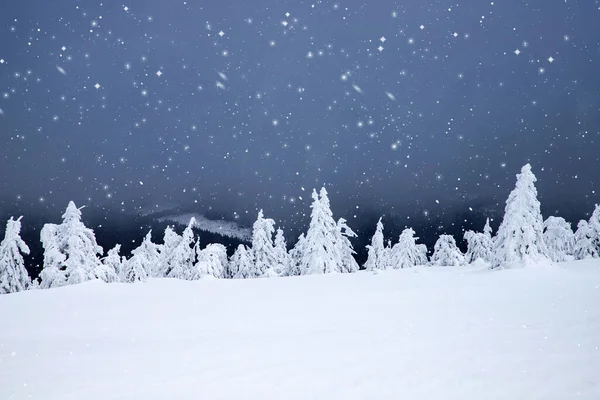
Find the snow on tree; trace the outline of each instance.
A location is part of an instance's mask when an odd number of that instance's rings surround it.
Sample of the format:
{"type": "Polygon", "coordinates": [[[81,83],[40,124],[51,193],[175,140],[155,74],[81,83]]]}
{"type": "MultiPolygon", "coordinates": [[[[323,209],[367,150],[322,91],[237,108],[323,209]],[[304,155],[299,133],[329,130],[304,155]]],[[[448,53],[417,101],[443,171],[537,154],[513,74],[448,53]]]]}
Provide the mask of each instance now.
{"type": "Polygon", "coordinates": [[[540,209],[540,203],[537,198],[537,191],[534,184],[537,180],[531,169],[530,165],[526,164],[517,175],[516,187],[510,194],[506,202],[505,214],[494,241],[494,252],[491,268],[505,268],[548,260],[547,256],[548,252],[543,236],[543,221],[540,209]]]}
{"type": "Polygon", "coordinates": [[[32,283],[27,271],[25,268],[22,254],[30,254],[30,249],[20,236],[21,222],[22,216],[15,220],[11,217],[7,222],[4,238],[0,244],[0,294],[12,293],[22,291],[29,289],[32,283]]]}
{"type": "Polygon", "coordinates": [[[427,247],[423,244],[417,244],[416,241],[419,237],[415,237],[415,231],[410,228],[405,228],[399,237],[399,241],[391,248],[390,263],[390,267],[396,269],[405,268],[409,268],[420,265],[426,265],[428,261],[427,258],[427,247]]]}
{"type": "Polygon", "coordinates": [[[287,250],[287,244],[285,240],[284,234],[282,229],[277,229],[275,237],[274,244],[275,259],[276,261],[274,271],[278,276],[288,276],[290,273],[291,261],[290,256],[287,250]]]}
{"type": "Polygon", "coordinates": [[[168,262],[174,250],[182,240],[182,237],[175,232],[171,227],[172,226],[167,226],[164,232],[163,243],[160,249],[160,253],[159,258],[157,269],[155,272],[157,276],[162,277],[166,276],[168,271],[170,270],[170,266],[168,262]]]}
{"type": "Polygon", "coordinates": [[[573,255],[577,260],[581,260],[595,258],[599,258],[600,256],[598,248],[594,246],[594,241],[593,239],[594,233],[592,228],[588,222],[584,220],[579,220],[578,227],[574,235],[575,245],[574,243],[573,255]]]}
{"type": "Polygon", "coordinates": [[[148,273],[155,267],[158,262],[159,256],[159,246],[153,243],[151,237],[151,229],[145,237],[140,246],[132,251],[132,257],[128,260],[124,262],[122,275],[125,282],[133,282],[146,281],[148,277],[153,277],[148,273]]]}
{"type": "Polygon", "coordinates": [[[376,226],[376,230],[371,240],[371,244],[366,246],[368,250],[368,256],[367,260],[364,265],[365,269],[370,271],[377,270],[381,270],[385,269],[385,264],[384,255],[385,251],[383,229],[382,219],[380,218],[376,226]]]}
{"type": "Polygon", "coordinates": [[[117,244],[111,249],[107,252],[107,256],[102,259],[101,260],[104,265],[111,270],[114,271],[119,281],[123,279],[123,266],[126,259],[120,255],[121,244],[117,244]]]}
{"type": "Polygon", "coordinates": [[[303,232],[299,237],[295,245],[290,251],[290,256],[291,262],[289,274],[291,276],[295,276],[300,275],[300,266],[302,261],[302,257],[304,253],[305,243],[306,245],[306,238],[303,232]]]}
{"type": "Polygon", "coordinates": [[[489,239],[492,239],[492,235],[493,231],[490,225],[490,221],[489,218],[486,218],[486,223],[484,227],[483,232],[489,239]]]}
{"type": "Polygon", "coordinates": [[[383,268],[381,268],[385,270],[392,269],[392,243],[391,239],[388,239],[386,246],[384,249],[382,260],[383,268]]]}
{"type": "Polygon", "coordinates": [[[567,261],[573,252],[575,241],[575,237],[570,224],[561,217],[549,216],[543,224],[544,232],[544,241],[548,250],[548,256],[552,261],[557,262],[567,261]]]}
{"type": "Polygon", "coordinates": [[[592,232],[592,244],[594,248],[597,252],[600,251],[600,205],[597,204],[594,211],[591,216],[588,222],[592,232]]]}
{"type": "Polygon", "coordinates": [[[223,244],[213,244],[208,245],[198,253],[198,261],[196,265],[196,268],[198,272],[198,279],[208,277],[223,278],[227,267],[228,262],[226,248],[223,244]]]}
{"type": "Polygon", "coordinates": [[[434,247],[434,252],[431,258],[431,265],[438,266],[459,266],[465,264],[465,260],[464,256],[457,246],[454,237],[450,235],[440,235],[434,247]]]}
{"type": "Polygon", "coordinates": [[[258,214],[257,219],[253,225],[252,242],[252,248],[254,264],[254,268],[250,271],[249,278],[264,277],[276,275],[274,269],[277,263],[277,257],[273,242],[274,224],[274,220],[268,218],[264,218],[263,212],[261,209],[258,214]]]}
{"type": "Polygon", "coordinates": [[[359,266],[354,257],[355,252],[349,238],[357,237],[356,233],[347,225],[347,221],[343,218],[338,219],[337,230],[336,229],[337,239],[341,261],[341,272],[348,273],[353,273],[359,270],[359,266]]]}
{"type": "Polygon", "coordinates": [[[342,272],[342,263],[339,244],[337,240],[337,225],[334,220],[330,208],[326,190],[322,187],[320,195],[313,189],[312,197],[313,199],[310,225],[304,241],[299,266],[299,271],[301,275],[332,273],[342,272]]]}
{"type": "Polygon", "coordinates": [[[40,275],[41,279],[40,288],[47,288],[59,286],[66,284],[75,284],[97,278],[96,273],[100,273],[103,269],[98,254],[103,255],[103,249],[97,244],[93,230],[86,227],[81,220],[81,212],[71,200],[62,217],[63,221],[61,225],[47,224],[42,228],[41,237],[44,250],[44,267],[40,275]]]}
{"type": "Polygon", "coordinates": [[[251,249],[248,249],[244,244],[240,244],[235,251],[230,260],[229,265],[229,274],[231,278],[236,279],[246,279],[251,277],[252,272],[254,268],[254,264],[253,257],[251,249]]]}
{"type": "Polygon", "coordinates": [[[196,257],[195,238],[193,230],[196,218],[192,217],[182,234],[181,239],[172,251],[165,261],[165,276],[173,278],[188,280],[195,280],[201,278],[195,266],[196,257]]]}
{"type": "Polygon", "coordinates": [[[484,228],[484,233],[476,232],[470,230],[465,232],[464,237],[468,244],[468,248],[465,257],[466,263],[470,264],[479,259],[481,259],[487,262],[491,261],[493,250],[493,243],[490,235],[485,233],[489,225],[487,222],[484,228]]]}

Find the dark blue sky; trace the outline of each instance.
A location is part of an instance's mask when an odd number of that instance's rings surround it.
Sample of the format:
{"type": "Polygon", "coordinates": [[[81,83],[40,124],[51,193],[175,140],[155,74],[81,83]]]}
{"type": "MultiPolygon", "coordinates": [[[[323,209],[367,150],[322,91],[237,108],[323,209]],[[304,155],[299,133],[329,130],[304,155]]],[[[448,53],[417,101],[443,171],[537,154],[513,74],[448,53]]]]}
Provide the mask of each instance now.
{"type": "Polygon", "coordinates": [[[152,205],[177,205],[202,212],[210,209],[232,219],[253,220],[257,206],[290,224],[308,210],[311,188],[327,184],[333,207],[350,219],[368,209],[380,214],[441,216],[448,210],[482,204],[501,209],[522,164],[531,162],[539,181],[538,188],[546,210],[585,215],[598,200],[600,158],[600,5],[598,1],[372,1],[140,1],[114,2],[20,0],[0,3],[0,207],[51,211],[58,215],[70,199],[95,209],[128,212],[152,205]]]}

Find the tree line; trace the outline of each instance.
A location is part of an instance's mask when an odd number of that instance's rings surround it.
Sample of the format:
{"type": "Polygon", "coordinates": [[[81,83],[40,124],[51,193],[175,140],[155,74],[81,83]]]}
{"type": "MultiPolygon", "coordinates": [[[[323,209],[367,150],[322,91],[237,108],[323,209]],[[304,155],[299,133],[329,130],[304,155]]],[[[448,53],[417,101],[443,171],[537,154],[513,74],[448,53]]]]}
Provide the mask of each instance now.
{"type": "MultiPolygon", "coordinates": [[[[352,273],[359,270],[351,240],[356,234],[343,218],[334,220],[326,188],[312,192],[311,219],[307,232],[299,237],[293,248],[289,252],[282,228],[275,229],[275,222],[260,211],[253,226],[251,246],[240,244],[229,259],[224,244],[212,243],[203,248],[193,230],[195,222],[193,217],[180,235],[170,226],[165,229],[162,244],[152,243],[150,231],[129,258],[120,255],[120,245],[116,245],[105,254],[103,248],[97,244],[94,231],[83,224],[81,210],[73,202],[69,203],[60,224],[45,224],[41,231],[40,238],[44,251],[43,268],[38,278],[32,281],[25,268],[23,254],[29,254],[29,248],[20,236],[22,217],[8,219],[4,240],[0,244],[0,294],[40,288],[45,289],[99,279],[106,282],[142,282],[150,278],[162,277],[189,280],[212,278],[240,279],[334,273],[352,273]]],[[[405,228],[394,245],[390,239],[385,242],[382,219],[378,221],[363,268],[370,271],[406,268],[418,266],[457,266],[484,262],[490,269],[511,268],[549,261],[556,262],[600,257],[600,206],[597,205],[589,221],[581,220],[573,233],[570,223],[559,217],[551,216],[543,220],[535,186],[536,179],[528,163],[517,176],[516,186],[507,199],[503,221],[494,236],[488,218],[482,232],[466,231],[463,238],[468,242],[467,252],[463,254],[452,235],[440,235],[429,258],[427,246],[419,244],[414,229],[405,228]]]]}

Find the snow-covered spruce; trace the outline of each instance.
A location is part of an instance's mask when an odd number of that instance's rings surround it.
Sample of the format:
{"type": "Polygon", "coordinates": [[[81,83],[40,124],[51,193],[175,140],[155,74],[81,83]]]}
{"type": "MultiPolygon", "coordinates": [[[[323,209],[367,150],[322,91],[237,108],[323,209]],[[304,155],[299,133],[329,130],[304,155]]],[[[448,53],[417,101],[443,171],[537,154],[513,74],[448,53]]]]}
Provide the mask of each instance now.
{"type": "Polygon", "coordinates": [[[165,266],[166,268],[164,272],[166,277],[188,280],[195,280],[200,278],[200,274],[195,265],[196,259],[195,236],[193,231],[193,227],[195,223],[194,217],[192,217],[183,232],[179,241],[165,261],[165,266]]]}
{"type": "Polygon", "coordinates": [[[492,235],[493,231],[490,225],[490,219],[488,218],[486,218],[486,223],[484,227],[483,232],[489,239],[492,239],[492,235]]]}
{"type": "Polygon", "coordinates": [[[0,244],[0,294],[12,293],[22,291],[29,289],[32,283],[25,267],[22,254],[30,254],[30,249],[20,236],[21,224],[22,216],[15,220],[12,216],[7,222],[4,238],[0,244]]]}
{"type": "Polygon", "coordinates": [[[116,273],[115,274],[119,280],[123,280],[123,266],[126,258],[120,255],[121,244],[117,244],[111,249],[107,252],[107,256],[101,259],[102,264],[116,273]]]}
{"type": "Polygon", "coordinates": [[[245,279],[249,278],[254,268],[254,263],[253,258],[252,251],[242,244],[240,244],[235,251],[231,258],[229,262],[229,276],[234,279],[245,279]]]}
{"type": "Polygon", "coordinates": [[[548,256],[552,261],[557,262],[567,261],[573,253],[575,241],[575,237],[570,224],[564,218],[560,217],[550,216],[545,220],[543,225],[544,229],[544,241],[548,250],[548,256]]]}
{"type": "Polygon", "coordinates": [[[593,238],[594,234],[593,230],[589,223],[584,220],[579,220],[578,227],[574,235],[574,244],[573,255],[576,260],[582,260],[600,257],[599,250],[595,247],[593,238]]]}
{"type": "Polygon", "coordinates": [[[256,220],[253,225],[252,242],[252,248],[254,267],[250,272],[248,277],[253,278],[275,276],[276,274],[274,269],[277,262],[277,258],[273,242],[274,225],[275,221],[269,218],[264,218],[263,210],[260,210],[256,220]]]}
{"type": "Polygon", "coordinates": [[[428,261],[427,258],[427,247],[423,244],[417,244],[416,241],[419,237],[415,237],[415,231],[411,228],[405,228],[399,237],[399,241],[391,248],[390,265],[393,269],[409,268],[420,265],[426,265],[428,261]]]}
{"type": "Polygon", "coordinates": [[[198,260],[196,265],[196,269],[198,272],[198,279],[207,277],[218,278],[222,278],[226,277],[226,273],[228,261],[225,245],[213,243],[208,245],[197,254],[198,260]]]}
{"type": "Polygon", "coordinates": [[[506,202],[505,214],[494,241],[494,253],[492,260],[491,268],[507,268],[548,261],[548,251],[543,238],[543,221],[540,209],[540,203],[537,198],[537,191],[534,184],[537,180],[531,169],[530,165],[526,164],[517,175],[516,187],[510,194],[506,202]]]}
{"type": "Polygon", "coordinates": [[[340,230],[333,218],[326,189],[323,187],[318,195],[315,189],[312,194],[313,203],[312,204],[311,220],[308,231],[295,256],[299,258],[298,272],[302,275],[347,272],[347,268],[344,267],[344,260],[353,249],[347,249],[349,241],[342,241],[340,230]]]}
{"type": "Polygon", "coordinates": [[[382,270],[386,269],[387,263],[385,259],[385,251],[382,219],[380,218],[376,226],[376,230],[371,240],[371,244],[366,246],[368,250],[368,256],[367,260],[364,265],[364,268],[369,271],[378,270],[382,270]]]}
{"type": "Polygon", "coordinates": [[[275,262],[275,266],[274,270],[277,276],[286,276],[290,275],[291,260],[289,254],[287,250],[287,244],[285,240],[284,233],[282,229],[277,229],[274,242],[275,262]]]}
{"type": "Polygon", "coordinates": [[[600,250],[600,204],[597,204],[589,220],[589,223],[591,230],[592,245],[598,253],[600,250]]]}
{"type": "Polygon", "coordinates": [[[156,269],[156,275],[160,277],[164,277],[171,268],[169,264],[169,261],[175,249],[181,241],[182,237],[173,230],[171,226],[166,226],[163,237],[163,244],[161,245],[159,258],[158,265],[156,269]]]}
{"type": "Polygon", "coordinates": [[[124,263],[122,275],[123,275],[122,281],[133,283],[146,281],[149,276],[148,272],[151,271],[158,262],[159,254],[159,246],[153,243],[151,239],[151,231],[149,231],[140,245],[140,246],[132,251],[132,257],[124,263]]]}
{"type": "Polygon", "coordinates": [[[465,256],[465,262],[470,264],[479,259],[487,262],[491,261],[493,250],[493,243],[491,237],[485,233],[475,232],[470,230],[465,232],[464,237],[467,242],[468,246],[465,256]]]}
{"type": "Polygon", "coordinates": [[[347,221],[343,218],[340,218],[337,223],[336,235],[341,259],[341,272],[348,273],[352,273],[357,271],[360,269],[354,257],[355,252],[349,238],[354,238],[358,235],[347,225],[347,221]]]}
{"type": "Polygon", "coordinates": [[[296,243],[289,253],[290,257],[290,263],[289,276],[295,276],[300,275],[300,267],[302,263],[302,257],[305,251],[306,238],[303,232],[298,238],[296,243]]]}
{"type": "Polygon", "coordinates": [[[44,262],[43,269],[40,275],[41,280],[40,288],[48,288],[62,286],[68,284],[76,284],[103,276],[105,270],[97,254],[103,255],[103,248],[97,244],[93,230],[86,227],[81,220],[81,212],[71,200],[62,217],[63,221],[60,225],[52,224],[45,224],[41,232],[41,239],[44,250],[44,262]]]}
{"type": "Polygon", "coordinates": [[[434,247],[434,252],[431,258],[430,264],[434,266],[459,266],[465,264],[465,257],[457,246],[454,237],[450,235],[440,235],[434,247]]]}

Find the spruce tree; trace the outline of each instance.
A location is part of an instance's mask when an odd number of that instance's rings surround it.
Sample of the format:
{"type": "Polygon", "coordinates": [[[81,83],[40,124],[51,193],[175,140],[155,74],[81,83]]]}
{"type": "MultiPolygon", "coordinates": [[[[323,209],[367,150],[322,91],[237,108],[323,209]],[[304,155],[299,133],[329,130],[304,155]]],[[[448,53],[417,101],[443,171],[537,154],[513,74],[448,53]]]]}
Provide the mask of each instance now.
{"type": "Polygon", "coordinates": [[[371,244],[366,246],[368,250],[368,257],[366,263],[364,264],[364,268],[369,271],[377,270],[381,270],[385,269],[385,264],[384,255],[385,251],[382,219],[380,218],[376,226],[376,230],[371,240],[371,244]]]}
{"type": "Polygon", "coordinates": [[[357,237],[356,233],[347,225],[347,221],[343,218],[338,219],[336,234],[341,262],[341,272],[346,273],[353,273],[359,270],[359,266],[354,257],[355,252],[349,238],[353,238],[357,237]]]}
{"type": "Polygon", "coordinates": [[[290,256],[287,250],[287,244],[285,240],[284,234],[282,229],[277,229],[274,242],[274,249],[276,262],[275,267],[275,271],[276,275],[281,276],[286,276],[290,275],[291,261],[290,256]]]}
{"type": "Polygon", "coordinates": [[[560,217],[551,216],[546,219],[543,224],[544,232],[544,241],[548,250],[548,256],[552,261],[557,262],[567,261],[573,253],[575,242],[575,237],[570,224],[564,218],[560,217]]]}
{"type": "Polygon", "coordinates": [[[62,217],[63,221],[61,225],[47,224],[42,228],[41,237],[44,250],[44,267],[40,275],[41,279],[40,288],[47,288],[59,286],[66,284],[75,284],[96,278],[100,275],[103,268],[98,255],[103,255],[103,249],[97,244],[93,230],[86,227],[81,220],[81,212],[71,200],[62,217]]]}
{"type": "Polygon", "coordinates": [[[0,294],[12,293],[27,290],[32,285],[31,280],[25,267],[22,254],[30,254],[30,249],[20,237],[21,223],[22,216],[15,220],[11,217],[7,222],[4,238],[0,244],[0,294]]]}
{"type": "Polygon", "coordinates": [[[491,261],[493,250],[493,243],[488,229],[489,227],[489,219],[484,228],[484,233],[475,232],[470,230],[465,232],[464,237],[468,244],[467,252],[465,255],[465,259],[466,263],[470,264],[474,262],[478,259],[488,262],[491,261]]]}
{"type": "Polygon", "coordinates": [[[236,279],[244,279],[251,278],[251,275],[254,268],[254,262],[252,258],[252,251],[248,249],[244,244],[240,244],[235,251],[230,260],[229,265],[229,274],[231,278],[236,279]]]}
{"type": "Polygon", "coordinates": [[[417,237],[415,237],[415,231],[411,228],[405,228],[399,237],[399,241],[391,248],[390,257],[390,267],[394,269],[407,268],[427,264],[427,249],[425,245],[416,243],[417,237]]]}
{"type": "Polygon", "coordinates": [[[459,266],[465,264],[464,256],[458,248],[455,241],[454,237],[450,235],[440,235],[434,247],[434,252],[431,258],[431,265],[436,266],[459,266]]]}
{"type": "Polygon", "coordinates": [[[208,277],[219,278],[223,278],[226,271],[228,262],[226,248],[221,244],[209,244],[198,253],[198,261],[196,265],[196,268],[198,272],[198,279],[208,277]]]}
{"type": "Polygon", "coordinates": [[[596,258],[600,258],[599,249],[594,246],[594,241],[593,239],[594,233],[592,228],[588,222],[584,220],[579,220],[578,227],[574,235],[574,244],[573,255],[576,260],[582,260],[596,258]]]}
{"type": "Polygon", "coordinates": [[[193,231],[196,221],[194,217],[192,217],[183,232],[181,238],[165,261],[166,268],[165,273],[165,277],[188,280],[195,280],[200,278],[200,274],[195,265],[196,259],[195,236],[193,231]]]}
{"type": "Polygon", "coordinates": [[[516,266],[548,260],[547,255],[548,251],[543,238],[543,221],[540,209],[540,203],[537,198],[537,191],[534,184],[537,180],[531,170],[531,166],[527,163],[518,175],[515,189],[511,192],[506,202],[505,214],[494,241],[494,253],[491,268],[510,268],[516,266]]]}
{"type": "Polygon", "coordinates": [[[268,218],[264,218],[263,212],[261,209],[258,214],[257,219],[253,225],[252,244],[252,249],[254,264],[254,268],[250,273],[250,277],[265,277],[274,276],[277,263],[277,258],[273,242],[274,224],[274,220],[268,218]]]}

